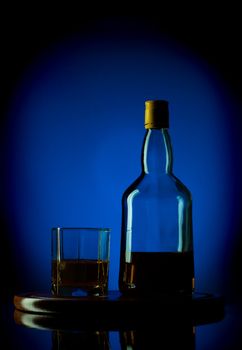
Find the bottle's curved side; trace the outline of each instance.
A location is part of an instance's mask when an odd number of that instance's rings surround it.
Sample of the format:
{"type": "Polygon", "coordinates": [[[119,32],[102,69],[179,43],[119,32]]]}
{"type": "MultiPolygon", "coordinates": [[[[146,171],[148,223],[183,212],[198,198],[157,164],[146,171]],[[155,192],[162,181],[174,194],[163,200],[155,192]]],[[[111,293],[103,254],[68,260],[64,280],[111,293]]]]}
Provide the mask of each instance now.
{"type": "Polygon", "coordinates": [[[149,291],[171,292],[191,292],[194,285],[194,264],[192,234],[192,203],[189,191],[177,191],[177,193],[169,198],[165,197],[166,204],[164,206],[164,197],[162,195],[154,198],[143,196],[142,187],[142,181],[140,181],[138,186],[132,186],[124,193],[122,203],[122,231],[120,264],[119,287],[122,293],[136,292],[141,293],[149,291]],[[154,221],[159,215],[159,220],[154,221]],[[165,285],[162,285],[162,278],[165,285]],[[165,208],[163,211],[159,208],[165,208]],[[141,282],[144,281],[145,285],[141,282]]]}

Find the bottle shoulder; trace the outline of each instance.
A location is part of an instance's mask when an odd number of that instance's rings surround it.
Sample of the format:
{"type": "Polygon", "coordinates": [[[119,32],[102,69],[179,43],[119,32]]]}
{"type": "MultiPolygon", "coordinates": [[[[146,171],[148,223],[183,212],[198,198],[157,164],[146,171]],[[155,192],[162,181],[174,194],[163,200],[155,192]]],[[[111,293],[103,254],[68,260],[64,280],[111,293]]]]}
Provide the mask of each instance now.
{"type": "Polygon", "coordinates": [[[136,177],[135,181],[130,184],[126,189],[123,194],[123,198],[126,198],[127,197],[134,192],[136,192],[141,186],[142,188],[142,183],[144,182],[145,174],[141,173],[141,174],[137,179],[136,177]]]}
{"type": "Polygon", "coordinates": [[[141,174],[125,191],[122,198],[126,198],[131,195],[136,194],[148,196],[157,196],[157,197],[161,196],[170,195],[186,197],[187,199],[191,200],[192,198],[190,190],[186,187],[184,183],[173,174],[161,174],[158,176],[151,176],[148,174],[141,174]]]}
{"type": "Polygon", "coordinates": [[[172,173],[171,177],[177,188],[177,189],[187,195],[187,196],[191,198],[192,196],[191,192],[183,182],[174,175],[172,173]]]}

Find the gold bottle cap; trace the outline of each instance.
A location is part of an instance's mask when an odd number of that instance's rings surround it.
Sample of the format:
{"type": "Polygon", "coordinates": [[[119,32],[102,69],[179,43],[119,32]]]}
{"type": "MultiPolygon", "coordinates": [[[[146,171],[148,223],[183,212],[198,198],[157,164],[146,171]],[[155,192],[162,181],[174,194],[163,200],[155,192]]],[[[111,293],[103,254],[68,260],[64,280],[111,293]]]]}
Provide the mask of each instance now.
{"type": "Polygon", "coordinates": [[[162,100],[149,100],[145,101],[145,129],[154,129],[169,128],[169,118],[168,101],[162,100]]]}

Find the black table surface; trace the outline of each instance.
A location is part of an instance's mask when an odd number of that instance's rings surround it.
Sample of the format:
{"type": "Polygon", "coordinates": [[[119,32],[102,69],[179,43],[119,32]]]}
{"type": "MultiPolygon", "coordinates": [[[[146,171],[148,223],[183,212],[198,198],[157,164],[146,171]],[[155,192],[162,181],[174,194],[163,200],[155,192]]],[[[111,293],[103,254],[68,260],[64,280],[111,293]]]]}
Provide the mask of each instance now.
{"type": "Polygon", "coordinates": [[[111,329],[119,329],[123,327],[143,327],[154,326],[152,322],[156,314],[159,319],[159,324],[164,323],[180,323],[186,321],[196,325],[213,322],[220,320],[224,317],[224,300],[222,296],[215,295],[207,293],[200,293],[196,292],[191,295],[167,295],[131,296],[123,296],[117,291],[109,291],[108,295],[103,297],[57,297],[50,294],[30,293],[15,295],[13,301],[16,309],[15,314],[15,321],[22,324],[27,318],[26,312],[28,315],[28,319],[38,326],[38,323],[46,327],[50,326],[55,328],[62,327],[66,327],[70,328],[74,326],[78,328],[99,327],[111,329]]]}
{"type": "Polygon", "coordinates": [[[47,294],[29,293],[15,295],[14,299],[6,301],[1,300],[1,318],[0,349],[59,349],[110,349],[114,350],[125,349],[139,349],[160,348],[171,349],[179,347],[189,349],[242,349],[242,304],[238,302],[234,303],[226,303],[223,297],[206,293],[196,293],[192,297],[179,298],[172,296],[163,296],[151,298],[140,298],[122,297],[117,291],[113,291],[105,298],[70,299],[54,298],[47,294]],[[108,346],[105,340],[105,345],[99,341],[105,337],[108,341],[108,346]],[[29,310],[37,305],[38,312],[29,310]]]}

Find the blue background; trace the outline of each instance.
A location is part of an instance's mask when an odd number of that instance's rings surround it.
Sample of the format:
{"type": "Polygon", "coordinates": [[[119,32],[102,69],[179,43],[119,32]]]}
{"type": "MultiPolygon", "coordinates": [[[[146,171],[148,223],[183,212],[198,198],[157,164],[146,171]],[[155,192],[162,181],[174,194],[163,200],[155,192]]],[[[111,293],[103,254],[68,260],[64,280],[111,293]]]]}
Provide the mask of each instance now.
{"type": "Polygon", "coordinates": [[[193,194],[193,210],[196,288],[201,291],[222,293],[230,297],[240,292],[237,250],[241,243],[240,232],[241,157],[240,152],[240,101],[217,67],[209,63],[192,47],[165,33],[153,29],[146,23],[101,20],[83,31],[77,31],[41,47],[31,60],[27,62],[13,85],[5,113],[4,135],[3,176],[4,246],[1,250],[5,261],[9,260],[13,278],[10,282],[15,290],[50,290],[50,233],[53,226],[103,226],[112,228],[111,244],[110,289],[117,289],[119,261],[121,214],[121,199],[123,191],[140,174],[141,168],[140,158],[143,139],[144,101],[148,99],[168,99],[170,108],[170,130],[173,146],[175,175],[183,181],[193,194]]]}

